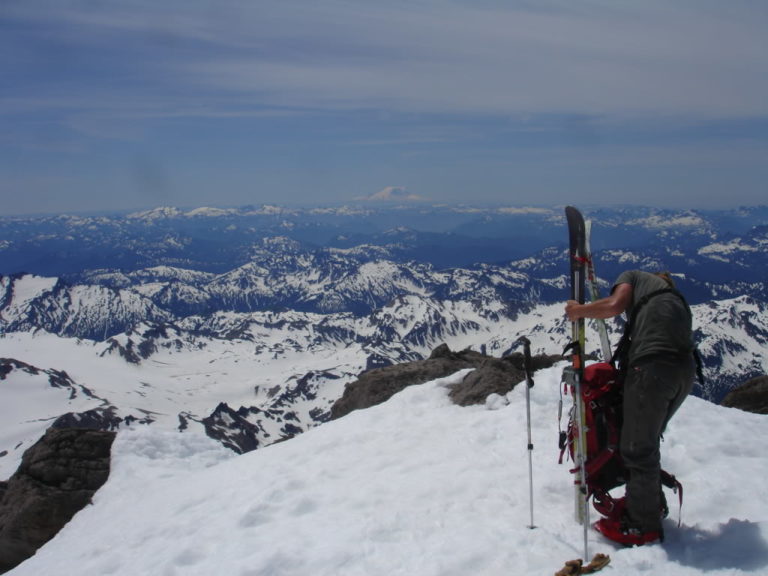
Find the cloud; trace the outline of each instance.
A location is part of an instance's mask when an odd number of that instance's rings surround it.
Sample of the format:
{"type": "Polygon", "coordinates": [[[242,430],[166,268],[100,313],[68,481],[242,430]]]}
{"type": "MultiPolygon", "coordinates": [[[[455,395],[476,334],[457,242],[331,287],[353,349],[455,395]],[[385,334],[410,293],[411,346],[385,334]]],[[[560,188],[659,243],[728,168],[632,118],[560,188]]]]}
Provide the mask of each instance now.
{"type": "Polygon", "coordinates": [[[372,109],[411,113],[510,114],[679,114],[733,116],[766,114],[768,98],[768,52],[763,41],[768,5],[754,2],[677,2],[611,3],[598,0],[579,2],[448,2],[433,0],[389,3],[339,0],[318,4],[309,0],[237,2],[220,11],[207,2],[146,2],[134,0],[115,4],[62,5],[43,2],[13,4],[7,12],[15,21],[44,23],[47,34],[63,41],[97,78],[103,54],[123,63],[116,69],[137,75],[124,99],[126,107],[138,86],[148,86],[190,110],[190,102],[203,96],[211,107],[230,112],[232,97],[246,99],[258,107],[287,106],[310,109],[372,109]]]}
{"type": "Polygon", "coordinates": [[[674,9],[650,3],[646,7],[618,8],[599,2],[580,3],[581,9],[531,10],[514,3],[508,7],[477,7],[468,3],[421,4],[364,5],[360,8],[334,14],[298,10],[279,27],[267,31],[257,23],[257,34],[269,38],[270,48],[256,55],[255,51],[219,54],[196,63],[191,70],[202,83],[228,90],[257,94],[270,104],[281,102],[296,106],[330,108],[370,108],[406,111],[477,114],[558,113],[609,114],[693,114],[744,115],[765,113],[768,81],[762,72],[768,65],[759,28],[745,18],[723,18],[722,12],[674,9]]]}

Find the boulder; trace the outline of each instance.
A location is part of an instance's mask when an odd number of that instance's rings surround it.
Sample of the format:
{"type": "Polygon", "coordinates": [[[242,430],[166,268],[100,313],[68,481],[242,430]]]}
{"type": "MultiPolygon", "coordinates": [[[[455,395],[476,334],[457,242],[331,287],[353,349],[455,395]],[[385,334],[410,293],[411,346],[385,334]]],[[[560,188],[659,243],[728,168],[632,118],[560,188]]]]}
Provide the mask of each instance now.
{"type": "MultiPolygon", "coordinates": [[[[449,394],[455,403],[462,406],[484,403],[489,394],[496,393],[503,395],[512,390],[516,384],[525,379],[522,354],[517,353],[497,359],[472,350],[453,352],[446,344],[442,344],[433,351],[428,359],[404,363],[370,370],[360,374],[357,380],[346,385],[343,395],[331,408],[331,419],[337,419],[355,410],[366,408],[382,403],[398,392],[409,386],[422,384],[435,379],[449,376],[462,369],[474,368],[461,383],[452,386],[449,394]]],[[[549,366],[562,358],[554,356],[536,356],[533,363],[534,370],[549,366]]]]}
{"type": "Polygon", "coordinates": [[[86,429],[67,429],[49,428],[41,439],[25,452],[19,468],[0,491],[0,573],[7,571],[34,554],[36,550],[52,538],[77,512],[90,503],[94,493],[107,480],[110,469],[111,446],[115,436],[115,432],[86,429]]]}
{"type": "Polygon", "coordinates": [[[744,384],[733,389],[723,398],[721,405],[728,407],[738,408],[742,410],[759,414],[768,414],[768,376],[764,375],[749,380],[744,384]]]}

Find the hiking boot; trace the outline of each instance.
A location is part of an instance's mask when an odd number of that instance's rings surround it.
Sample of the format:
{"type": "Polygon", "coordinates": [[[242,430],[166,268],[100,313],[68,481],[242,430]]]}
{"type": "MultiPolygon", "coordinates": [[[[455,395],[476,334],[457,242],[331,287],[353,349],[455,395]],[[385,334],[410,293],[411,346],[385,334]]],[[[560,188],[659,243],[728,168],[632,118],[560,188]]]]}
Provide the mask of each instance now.
{"type": "Polygon", "coordinates": [[[644,532],[637,528],[628,525],[626,517],[622,517],[620,520],[609,518],[603,518],[599,520],[594,524],[594,528],[608,539],[628,547],[639,546],[656,542],[664,542],[663,530],[644,532]]]}

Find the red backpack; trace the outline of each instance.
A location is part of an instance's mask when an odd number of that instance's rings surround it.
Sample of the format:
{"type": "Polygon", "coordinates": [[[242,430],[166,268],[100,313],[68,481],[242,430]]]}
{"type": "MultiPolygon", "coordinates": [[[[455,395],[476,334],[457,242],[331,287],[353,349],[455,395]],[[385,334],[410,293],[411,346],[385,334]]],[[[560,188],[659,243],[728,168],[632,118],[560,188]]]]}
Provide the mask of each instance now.
{"type": "MultiPolygon", "coordinates": [[[[609,494],[611,490],[626,483],[628,473],[620,455],[620,438],[622,423],[623,382],[619,371],[611,363],[595,363],[584,367],[581,385],[581,391],[584,408],[585,447],[586,497],[591,498],[596,511],[606,517],[618,517],[624,509],[624,498],[615,498],[609,494]]],[[[574,409],[572,407],[566,431],[560,431],[560,464],[567,449],[572,461],[576,461],[577,429],[574,409]]],[[[679,481],[672,475],[662,469],[661,474],[662,484],[677,493],[682,507],[683,488],[679,481]]],[[[574,383],[569,381],[565,371],[562,391],[567,394],[574,394],[574,383]]],[[[662,497],[662,512],[665,517],[668,513],[666,503],[662,497]]],[[[578,480],[578,467],[569,470],[578,480]]]]}

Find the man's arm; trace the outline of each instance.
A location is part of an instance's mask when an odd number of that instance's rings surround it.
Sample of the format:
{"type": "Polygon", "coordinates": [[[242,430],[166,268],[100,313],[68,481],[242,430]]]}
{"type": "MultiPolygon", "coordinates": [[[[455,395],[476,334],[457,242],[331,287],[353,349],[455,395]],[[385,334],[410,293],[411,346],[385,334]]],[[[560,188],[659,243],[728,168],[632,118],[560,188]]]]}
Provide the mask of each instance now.
{"type": "Polygon", "coordinates": [[[580,304],[572,299],[566,302],[565,311],[570,321],[576,321],[582,318],[610,318],[619,315],[627,309],[632,300],[633,290],[631,284],[625,283],[617,285],[609,296],[590,303],[580,304]]]}

